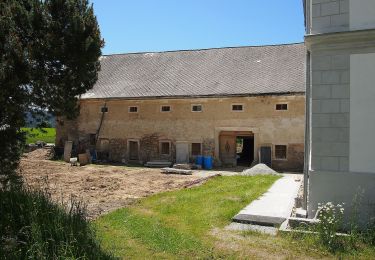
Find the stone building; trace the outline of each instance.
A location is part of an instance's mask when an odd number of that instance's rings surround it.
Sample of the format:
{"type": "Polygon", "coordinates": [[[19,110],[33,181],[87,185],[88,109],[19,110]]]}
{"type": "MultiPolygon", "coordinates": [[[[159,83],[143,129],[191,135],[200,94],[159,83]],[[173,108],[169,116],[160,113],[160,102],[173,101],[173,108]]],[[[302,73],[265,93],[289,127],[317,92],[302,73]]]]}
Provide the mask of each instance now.
{"type": "Polygon", "coordinates": [[[308,52],[307,59],[308,70],[306,94],[307,99],[306,172],[309,181],[305,183],[305,192],[307,200],[307,208],[309,217],[314,217],[318,204],[331,201],[337,203],[346,202],[346,215],[351,215],[355,197],[363,199],[356,205],[360,208],[358,212],[361,222],[366,222],[375,214],[375,145],[375,76],[375,0],[305,0],[306,35],[305,41],[308,52]]]}
{"type": "Polygon", "coordinates": [[[72,140],[84,147],[96,148],[99,153],[111,161],[133,162],[142,163],[154,160],[167,160],[175,162],[193,161],[196,155],[213,155],[215,165],[250,165],[258,161],[261,153],[262,158],[271,162],[274,168],[284,170],[302,170],[304,153],[305,93],[305,48],[303,44],[290,44],[270,46],[227,48],[149,53],[110,55],[101,57],[101,71],[97,82],[94,87],[80,98],[80,115],[74,122],[59,118],[57,125],[57,143],[62,144],[67,140],[72,140]]]}

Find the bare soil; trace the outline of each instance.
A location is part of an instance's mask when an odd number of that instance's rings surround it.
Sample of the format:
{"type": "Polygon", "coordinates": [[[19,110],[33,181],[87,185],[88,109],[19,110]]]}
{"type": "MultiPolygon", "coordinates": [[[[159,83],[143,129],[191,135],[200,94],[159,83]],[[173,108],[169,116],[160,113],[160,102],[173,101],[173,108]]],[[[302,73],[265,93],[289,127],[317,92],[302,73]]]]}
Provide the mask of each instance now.
{"type": "Polygon", "coordinates": [[[162,174],[160,169],[154,169],[150,168],[101,165],[72,166],[68,163],[60,161],[53,161],[49,159],[49,149],[38,149],[29,153],[25,153],[20,163],[20,171],[27,185],[33,189],[40,189],[47,190],[55,201],[63,203],[70,203],[71,199],[78,200],[86,204],[89,218],[94,218],[113,210],[123,207],[135,202],[137,199],[161,192],[194,186],[204,182],[207,178],[195,175],[170,175],[162,174]]]}

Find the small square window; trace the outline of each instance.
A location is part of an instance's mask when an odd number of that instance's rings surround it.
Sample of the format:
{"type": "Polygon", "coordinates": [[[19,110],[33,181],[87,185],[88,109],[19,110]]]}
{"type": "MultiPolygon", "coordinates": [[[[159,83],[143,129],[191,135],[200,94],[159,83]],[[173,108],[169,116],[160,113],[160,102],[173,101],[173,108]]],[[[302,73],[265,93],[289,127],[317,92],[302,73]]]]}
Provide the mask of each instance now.
{"type": "Polygon", "coordinates": [[[108,107],[104,106],[102,107],[101,108],[101,112],[104,113],[108,112],[108,107]]]}
{"type": "Polygon", "coordinates": [[[192,105],[192,112],[202,112],[202,105],[192,105]]]}
{"type": "Polygon", "coordinates": [[[276,104],[276,110],[288,110],[288,104],[276,104]]]}
{"type": "Polygon", "coordinates": [[[243,111],[243,105],[239,104],[233,104],[232,107],[232,111],[243,111]]]}
{"type": "Polygon", "coordinates": [[[192,155],[194,156],[201,155],[201,143],[192,143],[192,155]]]}
{"type": "Polygon", "coordinates": [[[285,145],[275,145],[275,158],[278,159],[286,159],[287,157],[287,146],[285,145]]]}
{"type": "Polygon", "coordinates": [[[128,113],[137,113],[138,111],[138,107],[136,106],[130,106],[128,111],[130,112],[128,113]]]}
{"type": "Polygon", "coordinates": [[[170,143],[168,142],[161,142],[161,154],[164,155],[170,155],[170,143]]]}
{"type": "Polygon", "coordinates": [[[161,112],[170,112],[171,111],[171,107],[166,105],[165,106],[161,106],[161,112]]]}

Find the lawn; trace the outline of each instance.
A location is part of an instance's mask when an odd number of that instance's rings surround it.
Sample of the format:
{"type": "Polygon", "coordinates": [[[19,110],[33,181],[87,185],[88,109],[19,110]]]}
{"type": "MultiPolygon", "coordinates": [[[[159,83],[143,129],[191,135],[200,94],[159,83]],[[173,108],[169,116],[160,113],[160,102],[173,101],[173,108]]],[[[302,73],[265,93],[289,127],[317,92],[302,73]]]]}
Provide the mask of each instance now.
{"type": "Polygon", "coordinates": [[[26,142],[27,144],[34,143],[37,141],[43,141],[47,143],[55,143],[55,140],[56,132],[55,128],[44,128],[40,129],[34,128],[22,128],[21,130],[25,132],[26,132],[26,142]]]}
{"type": "Polygon", "coordinates": [[[239,210],[266,191],[278,177],[274,176],[258,176],[254,177],[238,176],[231,177],[217,177],[200,186],[194,188],[162,193],[143,199],[138,203],[128,208],[121,209],[99,218],[96,222],[97,228],[104,247],[120,257],[127,258],[147,258],[151,257],[172,258],[201,258],[220,257],[233,255],[233,252],[215,247],[215,236],[211,234],[217,228],[221,229],[230,223],[231,219],[239,210]]]}
{"type": "Polygon", "coordinates": [[[297,234],[279,234],[275,236],[271,236],[254,232],[229,231],[224,228],[238,211],[265,192],[279,177],[273,176],[238,176],[226,177],[222,176],[212,179],[200,186],[193,188],[161,193],[142,199],[137,203],[127,208],[120,209],[99,218],[94,222],[100,242],[104,248],[118,257],[125,259],[189,259],[193,258],[206,259],[210,258],[243,259],[332,259],[340,258],[351,259],[372,259],[375,254],[375,249],[367,246],[356,252],[351,251],[334,255],[321,246],[315,243],[313,239],[297,234]]]}

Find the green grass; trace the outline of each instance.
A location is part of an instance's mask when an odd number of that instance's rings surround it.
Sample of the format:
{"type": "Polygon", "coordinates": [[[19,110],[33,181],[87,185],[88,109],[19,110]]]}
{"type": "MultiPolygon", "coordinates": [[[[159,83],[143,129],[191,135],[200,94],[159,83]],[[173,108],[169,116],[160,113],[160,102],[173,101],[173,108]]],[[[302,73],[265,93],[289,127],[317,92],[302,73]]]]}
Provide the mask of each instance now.
{"type": "Polygon", "coordinates": [[[137,203],[127,208],[120,209],[99,218],[94,222],[103,247],[118,257],[125,259],[189,259],[193,258],[208,259],[302,259],[310,258],[315,259],[329,259],[375,259],[375,249],[370,245],[361,243],[358,250],[342,252],[334,254],[318,243],[314,237],[297,234],[280,234],[273,236],[252,232],[228,231],[224,227],[230,223],[231,219],[238,211],[265,192],[278,177],[274,176],[234,176],[230,177],[217,177],[198,187],[157,194],[141,200],[137,203]]]}
{"type": "Polygon", "coordinates": [[[47,143],[55,143],[56,132],[55,128],[44,128],[40,129],[32,128],[22,128],[21,130],[25,132],[26,132],[26,142],[27,144],[34,143],[37,141],[43,141],[47,143]]]}
{"type": "Polygon", "coordinates": [[[0,189],[0,259],[114,259],[110,254],[102,250],[95,234],[93,227],[85,217],[85,207],[80,203],[71,201],[70,205],[65,208],[52,202],[50,195],[48,193],[40,191],[31,191],[27,189],[13,190],[4,190],[0,189]]]}
{"type": "Polygon", "coordinates": [[[103,242],[103,246],[122,258],[146,258],[151,256],[165,258],[199,258],[229,256],[234,252],[226,252],[214,248],[214,237],[210,234],[214,228],[222,228],[230,223],[232,217],[242,208],[265,192],[278,177],[274,176],[257,176],[253,177],[239,176],[231,177],[217,177],[198,187],[159,194],[149,197],[128,208],[121,209],[99,218],[96,222],[99,234],[103,242]]]}

